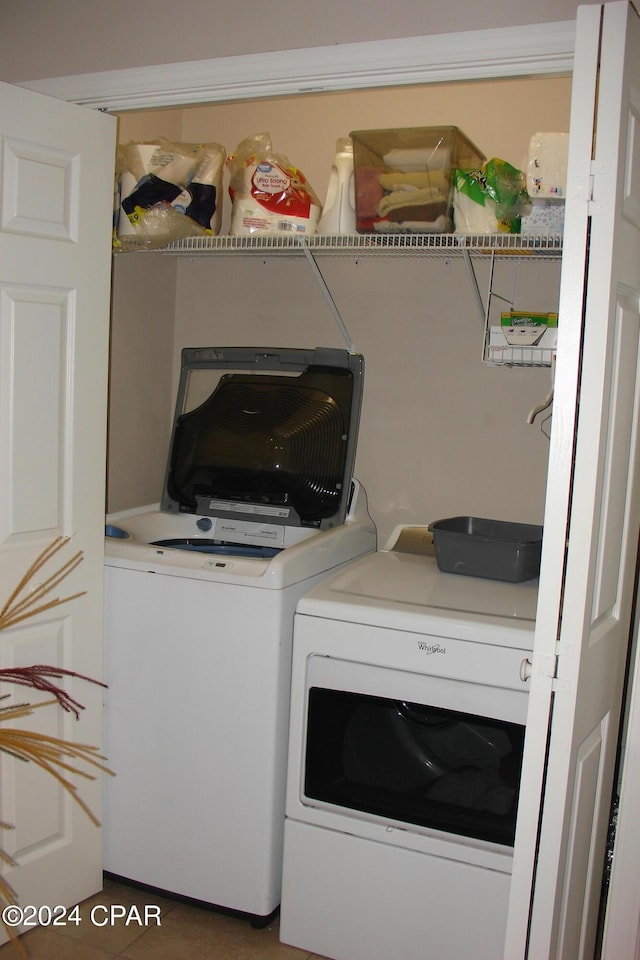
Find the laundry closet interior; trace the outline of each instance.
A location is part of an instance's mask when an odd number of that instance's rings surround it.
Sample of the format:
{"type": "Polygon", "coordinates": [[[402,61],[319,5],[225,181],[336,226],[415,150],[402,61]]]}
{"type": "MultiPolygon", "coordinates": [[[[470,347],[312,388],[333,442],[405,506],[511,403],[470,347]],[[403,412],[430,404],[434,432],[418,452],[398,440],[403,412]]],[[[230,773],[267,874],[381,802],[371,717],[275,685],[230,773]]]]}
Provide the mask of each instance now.
{"type": "MultiPolygon", "coordinates": [[[[484,323],[481,306],[491,297],[491,312],[513,309],[547,312],[557,310],[562,253],[513,255],[477,253],[471,259],[473,273],[458,250],[353,250],[317,253],[316,262],[355,349],[365,357],[364,396],[354,474],[364,484],[381,545],[397,524],[424,524],[447,516],[466,515],[542,524],[548,454],[549,411],[528,424],[528,415],[550,393],[550,366],[491,365],[483,361],[484,323]]],[[[215,251],[201,254],[154,251],[119,252],[114,256],[110,375],[107,512],[119,511],[160,500],[182,348],[199,346],[346,347],[344,335],[309,264],[300,251],[215,251]]],[[[120,114],[119,142],[152,140],[160,136],[183,142],[219,142],[229,154],[245,136],[269,131],[275,153],[283,153],[302,171],[322,202],[325,197],[337,140],[354,130],[417,126],[457,126],[489,158],[498,157],[524,170],[531,136],[537,132],[568,131],[571,78],[544,76],[301,95],[120,114]]],[[[231,204],[224,175],[222,233],[228,232],[231,204]]]]}

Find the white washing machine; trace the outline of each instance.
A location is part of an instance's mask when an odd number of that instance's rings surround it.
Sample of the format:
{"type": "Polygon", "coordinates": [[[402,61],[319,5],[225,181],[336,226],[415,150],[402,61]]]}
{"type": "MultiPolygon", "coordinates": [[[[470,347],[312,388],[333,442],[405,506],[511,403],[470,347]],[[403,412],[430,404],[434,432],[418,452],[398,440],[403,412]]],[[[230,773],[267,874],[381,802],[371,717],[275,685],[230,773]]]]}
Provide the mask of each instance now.
{"type": "Polygon", "coordinates": [[[280,904],[282,848],[293,617],[298,598],[334,570],[376,549],[376,531],[368,512],[365,492],[352,475],[362,391],[363,358],[337,350],[298,351],[224,348],[184,350],[174,426],[162,504],[108,516],[106,529],[105,750],[116,778],[106,778],[104,805],[104,870],[118,877],[250,915],[257,924],[268,918],[280,904]]]}
{"type": "Polygon", "coordinates": [[[299,604],[295,620],[280,940],[311,953],[342,960],[502,959],[528,698],[526,680],[537,602],[537,580],[514,584],[439,572],[434,557],[414,551],[416,538],[399,531],[388,548],[360,560],[314,588],[299,604]]]}

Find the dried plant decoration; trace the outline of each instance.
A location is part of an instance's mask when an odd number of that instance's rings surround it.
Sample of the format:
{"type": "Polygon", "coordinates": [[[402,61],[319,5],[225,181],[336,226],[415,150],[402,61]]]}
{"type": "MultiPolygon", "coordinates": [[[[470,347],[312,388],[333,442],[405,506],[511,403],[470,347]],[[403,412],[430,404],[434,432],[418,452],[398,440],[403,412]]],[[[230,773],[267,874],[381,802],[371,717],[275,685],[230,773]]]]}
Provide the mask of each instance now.
{"type": "Polygon", "coordinates": [[[0,681],[11,682],[16,684],[30,687],[53,695],[65,711],[74,713],[77,720],[85,706],[76,700],[66,691],[61,687],[52,682],[53,679],[61,679],[66,676],[81,679],[105,687],[105,684],[74,671],[63,668],[46,665],[34,665],[25,667],[0,668],[0,681]]]}
{"type": "MultiPolygon", "coordinates": [[[[96,826],[100,823],[78,794],[76,786],[59,771],[75,774],[88,780],[94,780],[95,776],[69,763],[68,758],[80,760],[107,773],[111,772],[101,763],[105,758],[98,753],[98,748],[83,744],[76,744],[47,735],[28,730],[9,727],[0,727],[0,750],[24,761],[31,761],[52,775],[73,797],[96,826]]],[[[56,703],[55,699],[34,705],[24,704],[0,709],[0,721],[15,720],[31,715],[35,709],[46,707],[56,703]]]]}
{"type": "Polygon", "coordinates": [[[20,580],[0,611],[0,630],[11,627],[25,619],[84,595],[84,591],[62,598],[53,598],[43,603],[44,598],[70,573],[80,564],[83,558],[82,551],[79,551],[41,583],[34,585],[33,580],[47,562],[69,542],[69,538],[58,537],[42,551],[20,580]],[[31,583],[31,590],[26,591],[31,583]]]}
{"type": "MultiPolygon", "coordinates": [[[[0,750],[23,762],[32,762],[49,774],[65,789],[95,825],[101,825],[81,797],[70,777],[77,776],[94,781],[95,775],[82,769],[77,763],[86,764],[105,773],[114,774],[102,763],[105,759],[94,746],[79,744],[13,726],[14,722],[31,715],[35,710],[57,704],[78,719],[84,707],[63,688],[53,681],[73,677],[104,686],[101,682],[61,667],[39,664],[26,667],[0,668],[0,680],[28,687],[52,695],[53,699],[34,704],[25,703],[0,707],[0,750]]],[[[0,611],[0,632],[84,595],[84,591],[61,597],[50,595],[59,585],[82,561],[83,555],[80,550],[39,583],[35,579],[45,566],[69,542],[68,538],[58,537],[42,551],[20,580],[0,611]]],[[[0,906],[16,902],[15,891],[0,874],[0,906]]],[[[15,861],[0,847],[0,865],[16,866],[15,861]]],[[[7,929],[11,939],[24,951],[13,930],[7,929]]],[[[0,830],[11,829],[11,825],[0,822],[0,830]]],[[[6,700],[8,694],[0,695],[0,700],[6,700]]]]}

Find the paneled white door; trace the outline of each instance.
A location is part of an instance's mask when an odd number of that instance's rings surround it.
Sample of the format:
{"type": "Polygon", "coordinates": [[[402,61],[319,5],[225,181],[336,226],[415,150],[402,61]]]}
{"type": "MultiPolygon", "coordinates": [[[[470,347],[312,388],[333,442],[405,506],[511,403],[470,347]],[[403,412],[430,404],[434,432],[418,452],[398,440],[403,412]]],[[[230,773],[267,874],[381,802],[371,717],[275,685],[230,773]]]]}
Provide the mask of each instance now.
{"type": "MultiPolygon", "coordinates": [[[[38,553],[59,536],[70,541],[30,585],[32,589],[77,551],[83,551],[83,561],[50,595],[60,598],[83,591],[83,596],[0,632],[0,666],[5,667],[52,664],[98,679],[102,676],[103,583],[103,540],[106,416],[115,118],[5,84],[0,86],[0,608],[38,553]]],[[[0,820],[16,826],[1,833],[0,844],[19,864],[5,873],[23,905],[70,905],[102,888],[101,834],[67,792],[33,763],[25,764],[6,754],[0,755],[0,820]]],[[[43,707],[15,725],[77,742],[101,745],[102,688],[69,677],[62,686],[86,708],[79,721],[56,705],[43,707]]],[[[0,683],[0,695],[9,694],[2,706],[51,698],[8,683],[0,683]]],[[[99,819],[101,783],[74,778],[79,793],[99,819]]]]}
{"type": "Polygon", "coordinates": [[[558,353],[543,555],[530,698],[530,711],[522,783],[505,960],[526,957],[537,960],[591,960],[594,955],[628,643],[635,590],[640,506],[638,415],[640,411],[640,19],[631,3],[616,2],[580,8],[577,22],[558,353]]]}

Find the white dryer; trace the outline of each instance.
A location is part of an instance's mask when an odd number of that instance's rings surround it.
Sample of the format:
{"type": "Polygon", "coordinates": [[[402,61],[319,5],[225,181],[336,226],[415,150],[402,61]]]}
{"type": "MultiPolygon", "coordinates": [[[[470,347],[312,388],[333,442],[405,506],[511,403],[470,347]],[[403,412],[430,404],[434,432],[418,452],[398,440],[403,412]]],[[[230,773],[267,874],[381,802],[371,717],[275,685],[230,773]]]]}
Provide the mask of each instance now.
{"type": "Polygon", "coordinates": [[[365,491],[352,476],[362,392],[363,358],[337,350],[195,349],[185,350],[162,504],[108,516],[105,567],[106,648],[105,750],[116,777],[106,779],[104,805],[104,870],[124,879],[250,915],[257,923],[269,917],[280,903],[293,612],[299,597],[335,569],[376,549],[376,529],[368,513],[365,491]]]}
{"type": "Polygon", "coordinates": [[[514,584],[440,572],[433,557],[413,548],[427,536],[426,528],[414,536],[399,535],[390,548],[365,557],[314,588],[300,601],[295,619],[289,753],[280,934],[282,941],[311,953],[343,960],[407,960],[476,958],[502,960],[528,697],[526,677],[532,648],[538,580],[514,584]]]}

